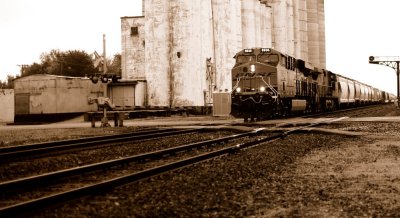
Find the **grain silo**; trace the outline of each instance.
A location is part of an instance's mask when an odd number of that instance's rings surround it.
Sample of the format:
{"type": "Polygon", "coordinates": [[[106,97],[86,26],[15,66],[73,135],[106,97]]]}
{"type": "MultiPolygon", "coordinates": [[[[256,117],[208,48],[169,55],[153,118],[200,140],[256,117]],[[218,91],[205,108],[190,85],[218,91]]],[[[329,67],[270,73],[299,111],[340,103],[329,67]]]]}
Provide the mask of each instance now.
{"type": "Polygon", "coordinates": [[[212,92],[231,91],[231,77],[230,72],[234,62],[233,55],[242,48],[255,47],[271,47],[284,53],[304,60],[317,67],[324,66],[325,61],[324,30],[324,0],[198,0],[194,1],[182,0],[167,1],[153,0],[143,0],[143,7],[144,17],[134,17],[132,21],[126,22],[122,27],[126,31],[131,25],[139,27],[139,36],[134,40],[125,32],[122,47],[126,52],[122,52],[123,58],[122,64],[131,64],[139,66],[122,66],[124,78],[144,79],[147,83],[145,92],[148,106],[182,107],[183,106],[209,106],[212,102],[212,92]],[[129,58],[144,57],[144,65],[140,60],[130,61],[129,58]],[[144,36],[140,35],[141,31],[145,32],[144,36]],[[139,54],[132,56],[131,52],[139,54]],[[133,44],[138,46],[132,49],[133,44]]]}
{"type": "Polygon", "coordinates": [[[145,46],[145,72],[147,83],[147,100],[149,105],[156,106],[169,106],[170,102],[170,64],[169,66],[170,58],[170,31],[171,27],[170,22],[171,13],[170,12],[169,1],[146,0],[145,4],[145,36],[144,40],[145,46]]]}
{"type": "Polygon", "coordinates": [[[242,47],[244,48],[248,48],[255,47],[256,45],[256,18],[255,7],[258,2],[255,0],[242,0],[241,3],[241,9],[242,31],[242,47]]]}
{"type": "Polygon", "coordinates": [[[242,48],[243,33],[241,11],[242,10],[241,1],[235,0],[220,0],[216,1],[212,1],[213,27],[213,35],[214,55],[213,61],[215,64],[215,82],[214,91],[220,91],[231,90],[231,69],[235,62],[233,57],[238,50],[242,48]]]}
{"type": "Polygon", "coordinates": [[[171,50],[169,57],[171,85],[171,101],[170,103],[171,107],[190,106],[204,106],[204,100],[205,96],[203,91],[206,87],[206,59],[213,56],[212,47],[212,34],[211,11],[211,5],[206,1],[195,1],[177,0],[170,2],[171,16],[170,22],[171,22],[170,44],[171,50]]]}

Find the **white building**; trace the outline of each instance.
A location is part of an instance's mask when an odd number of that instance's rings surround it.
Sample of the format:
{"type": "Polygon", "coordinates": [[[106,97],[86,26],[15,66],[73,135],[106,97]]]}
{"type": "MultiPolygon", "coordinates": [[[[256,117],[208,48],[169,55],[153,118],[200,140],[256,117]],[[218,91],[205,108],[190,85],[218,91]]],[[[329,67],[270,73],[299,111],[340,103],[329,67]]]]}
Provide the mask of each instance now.
{"type": "Polygon", "coordinates": [[[231,91],[231,79],[230,70],[234,64],[233,55],[243,48],[256,47],[270,47],[307,62],[318,68],[325,68],[325,49],[324,0],[189,0],[160,1],[156,0],[143,0],[143,10],[144,16],[136,17],[121,17],[122,45],[122,79],[146,81],[145,97],[148,106],[180,107],[185,106],[209,106],[212,102],[212,92],[231,91]]]}
{"type": "Polygon", "coordinates": [[[14,90],[12,89],[0,89],[0,101],[1,105],[0,116],[0,125],[6,123],[13,123],[14,121],[14,113],[15,115],[14,108],[14,90]]]}

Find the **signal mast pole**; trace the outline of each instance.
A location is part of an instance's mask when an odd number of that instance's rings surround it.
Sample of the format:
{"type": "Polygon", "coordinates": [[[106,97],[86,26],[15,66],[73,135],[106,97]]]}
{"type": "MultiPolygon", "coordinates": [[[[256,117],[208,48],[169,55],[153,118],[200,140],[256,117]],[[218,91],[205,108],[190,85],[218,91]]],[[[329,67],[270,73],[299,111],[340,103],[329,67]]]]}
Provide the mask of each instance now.
{"type": "Polygon", "coordinates": [[[106,74],[107,70],[106,55],[106,36],[107,35],[103,34],[103,74],[106,74]]]}
{"type": "Polygon", "coordinates": [[[400,57],[398,56],[370,56],[369,59],[369,63],[372,64],[377,64],[384,65],[390,67],[396,71],[397,79],[397,106],[399,107],[400,94],[399,79],[400,69],[399,71],[400,57]]]}

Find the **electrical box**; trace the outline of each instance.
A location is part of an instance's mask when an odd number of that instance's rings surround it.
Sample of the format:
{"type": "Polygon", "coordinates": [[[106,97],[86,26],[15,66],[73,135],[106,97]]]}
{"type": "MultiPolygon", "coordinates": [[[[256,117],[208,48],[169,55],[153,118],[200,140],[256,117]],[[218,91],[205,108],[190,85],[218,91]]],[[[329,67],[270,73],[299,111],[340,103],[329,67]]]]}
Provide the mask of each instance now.
{"type": "Polygon", "coordinates": [[[213,116],[230,116],[231,108],[231,96],[229,92],[215,92],[217,93],[213,93],[213,116]]]}

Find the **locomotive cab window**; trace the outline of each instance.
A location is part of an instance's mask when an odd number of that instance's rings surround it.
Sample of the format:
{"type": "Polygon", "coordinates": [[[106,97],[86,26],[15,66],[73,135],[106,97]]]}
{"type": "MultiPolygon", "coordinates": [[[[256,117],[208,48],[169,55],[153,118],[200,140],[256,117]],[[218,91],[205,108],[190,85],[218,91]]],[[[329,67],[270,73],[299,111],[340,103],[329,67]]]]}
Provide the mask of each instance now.
{"type": "Polygon", "coordinates": [[[250,62],[255,61],[255,56],[253,55],[240,55],[236,57],[236,65],[240,65],[241,64],[250,62]]]}
{"type": "Polygon", "coordinates": [[[276,66],[279,62],[279,56],[276,54],[260,54],[258,57],[258,62],[271,64],[272,65],[276,66]]]}
{"type": "Polygon", "coordinates": [[[281,62],[280,62],[282,66],[285,66],[286,68],[287,58],[287,57],[282,55],[281,58],[281,62]]]}

